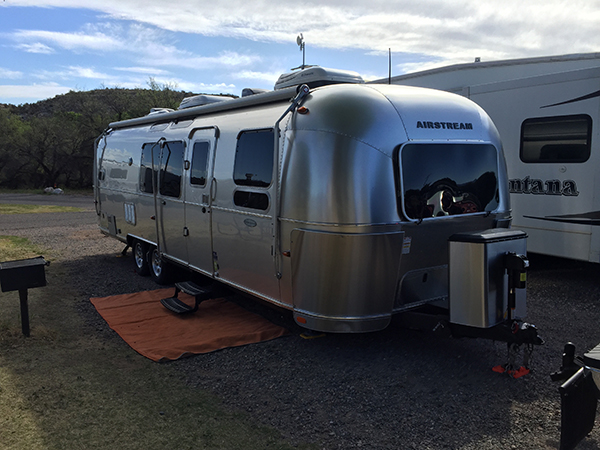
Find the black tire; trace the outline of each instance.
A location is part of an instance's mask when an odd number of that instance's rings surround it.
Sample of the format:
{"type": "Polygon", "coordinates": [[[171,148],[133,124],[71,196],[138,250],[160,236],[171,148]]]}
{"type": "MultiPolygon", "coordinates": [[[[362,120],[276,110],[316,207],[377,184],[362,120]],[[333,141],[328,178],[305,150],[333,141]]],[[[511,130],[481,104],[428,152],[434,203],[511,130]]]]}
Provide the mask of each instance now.
{"type": "Polygon", "coordinates": [[[160,285],[164,285],[169,284],[171,279],[173,270],[170,264],[163,259],[161,257],[156,247],[150,247],[148,253],[147,259],[150,275],[153,280],[160,285]]]}
{"type": "Polygon", "coordinates": [[[148,244],[141,241],[136,240],[133,244],[132,249],[133,259],[136,273],[137,273],[141,276],[148,276],[150,273],[150,268],[148,262],[148,244]]]}

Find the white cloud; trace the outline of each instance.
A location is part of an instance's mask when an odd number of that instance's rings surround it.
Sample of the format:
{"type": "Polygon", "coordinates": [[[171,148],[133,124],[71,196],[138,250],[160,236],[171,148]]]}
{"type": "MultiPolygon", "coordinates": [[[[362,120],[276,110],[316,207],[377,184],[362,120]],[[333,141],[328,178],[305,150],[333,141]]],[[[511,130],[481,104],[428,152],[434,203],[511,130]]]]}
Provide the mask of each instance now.
{"type": "Polygon", "coordinates": [[[105,79],[111,77],[109,75],[101,72],[96,71],[96,69],[92,67],[68,66],[68,72],[69,76],[72,76],[81,78],[96,79],[100,80],[105,79]]]}
{"type": "MultiPolygon", "coordinates": [[[[573,52],[573,42],[577,42],[579,51],[592,51],[600,46],[600,37],[596,32],[600,14],[597,0],[531,0],[525,3],[519,0],[506,0],[500,5],[496,2],[476,0],[459,0],[455,2],[444,0],[423,0],[416,2],[409,0],[345,0],[329,0],[325,5],[316,0],[299,3],[291,0],[270,1],[266,0],[231,0],[211,3],[208,9],[206,3],[196,0],[181,0],[175,5],[159,0],[88,0],[84,7],[104,13],[111,18],[133,20],[166,30],[207,35],[236,37],[265,41],[292,42],[298,32],[303,32],[309,46],[336,48],[356,48],[381,51],[390,48],[398,51],[432,55],[443,59],[477,55],[486,58],[526,56],[573,52]]],[[[81,3],[75,0],[23,0],[20,5],[82,8],[81,3]]],[[[87,45],[94,45],[93,35],[87,45]]]]}
{"type": "Polygon", "coordinates": [[[102,85],[111,86],[116,86],[126,88],[135,88],[143,86],[148,80],[140,77],[128,77],[124,78],[100,71],[93,67],[69,66],[58,70],[42,70],[36,71],[30,74],[32,79],[42,80],[43,85],[54,85],[59,79],[63,83],[77,85],[83,83],[90,82],[92,89],[102,85]]]}
{"type": "Polygon", "coordinates": [[[257,80],[261,81],[268,80],[273,82],[273,85],[282,73],[280,71],[276,72],[265,72],[244,70],[233,74],[233,77],[237,79],[248,80],[257,80]]]}
{"type": "MultiPolygon", "coordinates": [[[[501,3],[489,0],[421,0],[417,2],[410,0],[309,0],[302,2],[295,0],[231,0],[223,1],[179,0],[175,3],[152,0],[52,0],[15,0],[1,3],[2,12],[10,10],[10,6],[85,9],[97,12],[102,23],[71,26],[74,31],[20,30],[12,33],[5,30],[2,37],[9,37],[21,51],[38,53],[110,55],[112,67],[83,67],[87,62],[63,63],[64,69],[55,71],[31,71],[38,79],[63,81],[77,77],[123,87],[145,86],[148,76],[178,84],[181,89],[202,92],[231,92],[235,87],[229,81],[274,82],[281,72],[267,66],[270,56],[248,52],[247,40],[293,44],[298,33],[303,32],[308,51],[315,48],[359,50],[366,54],[384,54],[391,48],[394,55],[393,75],[450,64],[472,62],[476,56],[485,61],[512,58],[599,51],[600,41],[597,25],[600,21],[600,0],[505,0],[501,3]],[[205,47],[193,51],[184,49],[179,33],[235,38],[227,51],[205,47]],[[204,84],[175,78],[173,74],[183,77],[187,69],[193,69],[200,78],[206,69],[227,74],[228,82],[224,84],[204,84]]],[[[377,74],[363,74],[368,80],[377,74]]]]}
{"type": "Polygon", "coordinates": [[[235,93],[238,89],[235,85],[231,84],[221,83],[212,84],[187,82],[184,81],[176,83],[178,88],[185,91],[194,92],[211,93],[215,94],[222,93],[235,93]]]}
{"type": "Polygon", "coordinates": [[[113,69],[117,71],[133,73],[151,75],[149,76],[169,75],[170,73],[168,70],[157,69],[153,67],[114,67],[113,69]]]}
{"type": "MultiPolygon", "coordinates": [[[[21,42],[30,40],[41,41],[45,41],[64,49],[76,51],[81,50],[103,51],[111,49],[118,49],[122,47],[123,43],[116,39],[100,32],[95,32],[92,34],[87,34],[82,32],[72,33],[38,30],[18,30],[12,35],[13,39],[21,42]]],[[[43,45],[37,43],[34,45],[43,45]]]]}
{"type": "Polygon", "coordinates": [[[22,78],[23,74],[22,72],[18,71],[12,71],[14,70],[7,69],[0,67],[0,79],[17,79],[22,78]]]}
{"type": "Polygon", "coordinates": [[[600,47],[600,36],[597,32],[600,10],[598,0],[531,0],[525,3],[520,0],[505,0],[500,6],[497,2],[476,0],[423,0],[416,2],[409,0],[330,0],[325,4],[317,0],[298,2],[294,0],[232,0],[210,3],[197,0],[179,0],[175,5],[160,0],[87,0],[84,7],[78,0],[20,0],[19,6],[86,8],[97,11],[109,18],[136,22],[130,29],[123,29],[107,21],[103,27],[94,27],[75,33],[63,33],[21,30],[16,37],[72,50],[125,51],[136,53],[141,64],[152,60],[152,65],[190,67],[199,64],[210,64],[237,67],[251,64],[256,58],[239,55],[200,56],[178,50],[173,43],[165,42],[161,30],[216,36],[234,37],[267,42],[293,42],[298,32],[303,32],[308,46],[330,48],[354,48],[366,51],[384,51],[391,47],[393,51],[421,55],[425,54],[437,59],[469,61],[477,55],[485,60],[564,53],[595,51],[600,47]]]}
{"type": "Polygon", "coordinates": [[[106,73],[98,72],[95,68],[91,67],[70,66],[62,69],[53,71],[49,70],[41,70],[31,74],[34,78],[42,80],[54,80],[58,79],[67,80],[74,78],[81,78],[99,80],[104,80],[112,77],[106,73]]]}
{"type": "Polygon", "coordinates": [[[37,42],[39,43],[27,44],[21,44],[17,46],[17,48],[24,51],[28,53],[49,54],[54,53],[54,50],[50,47],[44,44],[37,42]]]}
{"type": "Polygon", "coordinates": [[[107,23],[95,25],[86,25],[83,31],[73,32],[54,32],[42,30],[19,30],[11,35],[12,39],[22,43],[17,47],[26,51],[31,51],[35,48],[40,50],[44,48],[52,49],[40,41],[46,42],[56,47],[75,52],[85,51],[90,52],[117,53],[128,56],[139,63],[151,67],[170,67],[191,68],[208,67],[213,68],[226,67],[230,68],[243,67],[260,61],[259,57],[255,55],[242,54],[232,51],[225,51],[216,55],[206,56],[199,55],[185,50],[181,50],[171,43],[168,34],[163,31],[138,24],[133,24],[128,27],[107,23]],[[31,40],[36,40],[31,44],[26,42],[31,40]]]}
{"type": "Polygon", "coordinates": [[[0,85],[0,98],[7,99],[19,99],[25,101],[31,100],[36,101],[40,99],[53,97],[57,95],[66,93],[73,89],[54,83],[49,83],[47,84],[19,85],[0,85]]]}

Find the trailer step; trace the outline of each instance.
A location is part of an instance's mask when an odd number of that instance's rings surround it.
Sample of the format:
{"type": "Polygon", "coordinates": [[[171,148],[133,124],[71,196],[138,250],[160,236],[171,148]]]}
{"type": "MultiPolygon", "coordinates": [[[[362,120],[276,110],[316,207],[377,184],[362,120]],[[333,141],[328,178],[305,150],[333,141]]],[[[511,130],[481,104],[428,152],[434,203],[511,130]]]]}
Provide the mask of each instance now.
{"type": "Polygon", "coordinates": [[[164,307],[177,314],[183,314],[192,313],[197,311],[201,302],[213,297],[213,292],[208,289],[204,289],[191,282],[180,282],[175,284],[175,293],[173,297],[161,299],[161,303],[164,307]],[[193,307],[187,304],[178,298],[179,291],[195,297],[195,304],[193,307]]]}

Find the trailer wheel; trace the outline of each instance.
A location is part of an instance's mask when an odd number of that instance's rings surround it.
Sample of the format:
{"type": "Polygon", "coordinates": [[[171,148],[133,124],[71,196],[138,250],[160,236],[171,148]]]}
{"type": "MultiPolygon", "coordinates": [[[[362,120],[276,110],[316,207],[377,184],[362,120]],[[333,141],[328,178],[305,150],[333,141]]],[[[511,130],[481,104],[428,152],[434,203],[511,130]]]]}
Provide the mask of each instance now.
{"type": "Polygon", "coordinates": [[[136,272],[142,276],[146,276],[150,274],[150,270],[148,262],[148,245],[142,241],[136,240],[133,245],[133,258],[136,272]]]}
{"type": "Polygon", "coordinates": [[[161,258],[159,251],[156,247],[151,247],[148,253],[148,260],[147,258],[151,278],[158,284],[162,285],[169,284],[171,276],[171,268],[169,264],[161,258]]]}

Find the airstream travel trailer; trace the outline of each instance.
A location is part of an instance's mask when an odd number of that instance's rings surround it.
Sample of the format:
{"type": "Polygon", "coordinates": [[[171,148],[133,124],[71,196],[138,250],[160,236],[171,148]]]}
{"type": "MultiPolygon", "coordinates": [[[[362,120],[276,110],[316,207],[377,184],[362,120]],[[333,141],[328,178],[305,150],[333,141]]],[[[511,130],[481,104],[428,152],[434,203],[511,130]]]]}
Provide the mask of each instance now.
{"type": "Polygon", "coordinates": [[[440,89],[462,95],[474,101],[489,114],[499,131],[504,147],[508,170],[514,227],[528,232],[528,251],[544,254],[599,263],[600,259],[600,176],[598,170],[600,163],[600,137],[597,126],[600,118],[600,53],[592,53],[550,57],[461,64],[392,77],[391,83],[440,89]]]}
{"type": "MultiPolygon", "coordinates": [[[[97,141],[95,194],[101,231],[132,247],[138,272],[149,272],[159,283],[170,265],[178,265],[292,311],[295,322],[308,329],[331,332],[362,332],[384,329],[390,322],[392,314],[431,307],[438,319],[444,311],[450,323],[465,334],[501,334],[525,313],[523,289],[518,290],[526,267],[526,234],[509,228],[511,218],[505,162],[499,135],[486,113],[470,100],[444,92],[410,87],[363,84],[359,78],[312,67],[283,77],[275,90],[202,105],[202,97],[175,111],[159,111],[144,117],[113,123],[97,141]],[[339,75],[347,83],[334,84],[339,75]]],[[[515,339],[511,330],[503,337],[515,339]]]]}

